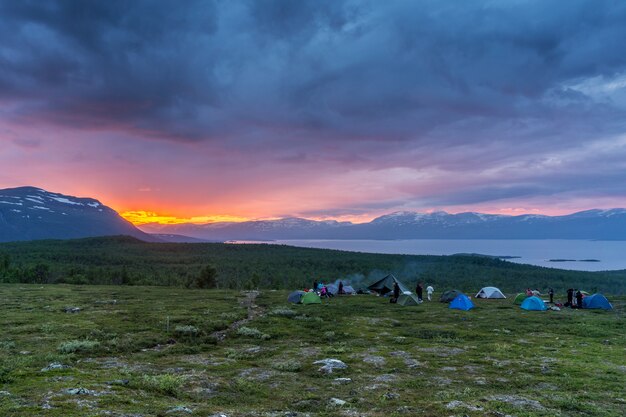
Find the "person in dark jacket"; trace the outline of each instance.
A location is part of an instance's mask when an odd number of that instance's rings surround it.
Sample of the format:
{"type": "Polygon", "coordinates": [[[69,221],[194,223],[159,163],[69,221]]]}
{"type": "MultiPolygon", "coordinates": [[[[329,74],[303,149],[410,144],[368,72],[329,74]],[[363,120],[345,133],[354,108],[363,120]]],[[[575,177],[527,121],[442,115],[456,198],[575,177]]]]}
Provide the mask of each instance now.
{"type": "Polygon", "coordinates": [[[344,294],[343,286],[344,288],[344,286],[342,281],[340,281],[338,287],[338,294],[344,294]]]}
{"type": "Polygon", "coordinates": [[[553,298],[554,296],[554,292],[553,288],[549,288],[548,295],[549,293],[549,301],[552,305],[554,302],[553,298]]]}
{"type": "Polygon", "coordinates": [[[393,291],[393,296],[390,302],[395,303],[396,303],[400,294],[400,289],[398,284],[396,283],[398,282],[394,282],[393,291]]]}
{"type": "Polygon", "coordinates": [[[576,295],[577,307],[579,308],[583,308],[583,296],[580,290],[578,290],[576,291],[576,295]]]}
{"type": "Polygon", "coordinates": [[[423,291],[423,287],[422,283],[418,283],[416,287],[416,293],[419,301],[422,302],[423,291]]]}
{"type": "Polygon", "coordinates": [[[567,302],[565,305],[573,308],[573,298],[574,290],[571,288],[567,290],[567,302]]]}

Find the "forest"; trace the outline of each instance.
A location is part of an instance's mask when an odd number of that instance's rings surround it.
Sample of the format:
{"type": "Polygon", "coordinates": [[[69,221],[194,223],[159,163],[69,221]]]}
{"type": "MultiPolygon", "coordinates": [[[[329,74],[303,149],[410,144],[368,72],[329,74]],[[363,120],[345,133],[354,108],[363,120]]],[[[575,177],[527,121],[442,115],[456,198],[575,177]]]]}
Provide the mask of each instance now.
{"type": "Polygon", "coordinates": [[[413,286],[418,282],[434,286],[438,289],[457,288],[470,293],[488,285],[496,286],[507,292],[517,292],[527,288],[564,290],[570,287],[616,294],[626,294],[626,271],[591,272],[571,271],[518,264],[491,257],[474,255],[430,256],[376,254],[320,249],[314,249],[268,244],[176,243],[149,243],[125,236],[116,236],[70,240],[48,240],[0,244],[0,281],[4,283],[142,285],[236,289],[294,289],[310,287],[315,279],[330,282],[340,279],[349,282],[357,288],[364,287],[391,272],[408,285],[413,286]]]}

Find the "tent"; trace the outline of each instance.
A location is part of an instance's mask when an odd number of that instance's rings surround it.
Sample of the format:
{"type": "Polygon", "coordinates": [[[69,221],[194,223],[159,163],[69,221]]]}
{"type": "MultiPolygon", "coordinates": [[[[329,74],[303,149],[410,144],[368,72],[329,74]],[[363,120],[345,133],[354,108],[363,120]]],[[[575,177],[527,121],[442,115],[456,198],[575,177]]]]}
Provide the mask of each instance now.
{"type": "Polygon", "coordinates": [[[321,299],[316,293],[311,291],[304,294],[301,299],[301,303],[306,305],[309,304],[322,304],[321,299]]]}
{"type": "Polygon", "coordinates": [[[336,296],[339,290],[337,285],[333,284],[330,284],[326,285],[326,288],[329,293],[336,296]]]}
{"type": "Polygon", "coordinates": [[[462,292],[458,290],[454,289],[453,290],[445,291],[440,297],[440,302],[450,302],[460,294],[462,294],[462,292]]]}
{"type": "Polygon", "coordinates": [[[354,288],[352,286],[344,285],[343,290],[344,294],[355,294],[356,292],[354,288]]]}
{"type": "Polygon", "coordinates": [[[475,307],[471,300],[466,295],[461,293],[455,297],[449,305],[450,310],[451,309],[457,309],[465,311],[467,311],[475,307]]]}
{"type": "Polygon", "coordinates": [[[300,303],[302,296],[306,293],[303,291],[295,291],[291,293],[290,293],[287,299],[289,301],[287,302],[296,303],[300,303]]]}
{"type": "Polygon", "coordinates": [[[524,300],[520,307],[525,310],[534,311],[544,311],[547,309],[543,300],[536,296],[530,296],[524,300]]]}
{"type": "Polygon", "coordinates": [[[514,304],[519,305],[521,305],[523,302],[528,296],[524,293],[518,293],[514,300],[514,304]]]}
{"type": "Polygon", "coordinates": [[[417,296],[412,293],[403,293],[398,297],[397,304],[399,304],[403,306],[409,306],[418,305],[419,303],[417,296]]]}
{"type": "Polygon", "coordinates": [[[383,295],[393,291],[394,283],[398,284],[401,293],[410,292],[410,290],[403,284],[402,284],[394,275],[390,274],[368,286],[368,289],[383,295]]]}
{"type": "Polygon", "coordinates": [[[598,309],[611,310],[613,307],[604,295],[597,293],[583,298],[583,308],[588,309],[598,309]]]}
{"type": "Polygon", "coordinates": [[[503,299],[507,297],[498,289],[499,288],[494,287],[484,287],[476,294],[476,298],[495,299],[503,299]]]}

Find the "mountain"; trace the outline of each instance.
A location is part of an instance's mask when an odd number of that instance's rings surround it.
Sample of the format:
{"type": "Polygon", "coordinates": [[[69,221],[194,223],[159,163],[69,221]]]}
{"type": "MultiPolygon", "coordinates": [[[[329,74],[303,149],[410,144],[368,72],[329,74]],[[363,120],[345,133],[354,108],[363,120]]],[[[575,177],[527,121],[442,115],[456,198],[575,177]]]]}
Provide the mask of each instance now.
{"type": "Polygon", "coordinates": [[[143,232],[124,219],[114,210],[91,198],[81,198],[50,192],[34,187],[20,187],[18,188],[0,189],[0,242],[45,239],[63,239],[115,235],[129,235],[145,241],[157,241],[160,240],[143,232]]]}
{"type": "Polygon", "coordinates": [[[454,214],[441,211],[430,213],[406,212],[396,212],[381,216],[368,223],[356,224],[348,222],[326,221],[318,221],[296,218],[262,221],[253,221],[238,223],[215,223],[199,225],[192,224],[172,225],[147,224],[140,227],[148,233],[179,234],[200,239],[219,240],[272,240],[295,239],[565,239],[626,240],[626,209],[615,209],[603,210],[595,209],[562,216],[526,215],[512,216],[487,214],[470,212],[454,214]]]}

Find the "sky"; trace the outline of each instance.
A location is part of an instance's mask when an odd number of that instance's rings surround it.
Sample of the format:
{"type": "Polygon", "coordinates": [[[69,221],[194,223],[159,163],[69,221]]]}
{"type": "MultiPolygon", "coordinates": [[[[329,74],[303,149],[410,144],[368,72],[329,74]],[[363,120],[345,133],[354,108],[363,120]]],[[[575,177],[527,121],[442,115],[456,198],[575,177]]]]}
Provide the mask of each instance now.
{"type": "Polygon", "coordinates": [[[0,188],[30,185],[70,195],[97,198],[135,222],[202,222],[295,217],[364,221],[391,211],[426,211],[563,214],[593,208],[626,207],[626,2],[595,0],[428,1],[329,0],[75,1],[0,1],[0,188]]]}

